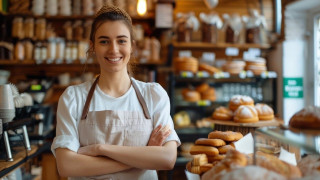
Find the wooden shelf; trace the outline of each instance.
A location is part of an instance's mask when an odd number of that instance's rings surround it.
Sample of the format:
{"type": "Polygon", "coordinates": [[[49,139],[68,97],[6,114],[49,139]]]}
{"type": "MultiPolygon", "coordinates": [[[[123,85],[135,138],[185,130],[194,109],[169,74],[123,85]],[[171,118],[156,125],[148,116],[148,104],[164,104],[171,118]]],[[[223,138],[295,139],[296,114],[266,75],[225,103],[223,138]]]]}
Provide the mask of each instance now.
{"type": "MultiPolygon", "coordinates": [[[[41,18],[44,18],[50,20],[79,20],[94,19],[94,15],[69,15],[71,16],[57,15],[53,16],[47,15],[41,15],[41,16],[30,14],[18,14],[20,13],[12,14],[10,13],[5,15],[14,17],[18,16],[25,17],[41,18]]],[[[140,20],[153,20],[154,18],[154,13],[152,12],[147,12],[149,13],[143,16],[138,16],[140,15],[135,16],[131,16],[133,21],[140,20]]]]}
{"type": "Polygon", "coordinates": [[[201,42],[173,42],[173,47],[176,48],[184,49],[186,48],[193,49],[191,48],[198,49],[222,49],[230,47],[233,47],[241,49],[257,48],[262,49],[267,49],[271,48],[271,45],[267,44],[233,44],[223,43],[217,44],[201,42]]]}

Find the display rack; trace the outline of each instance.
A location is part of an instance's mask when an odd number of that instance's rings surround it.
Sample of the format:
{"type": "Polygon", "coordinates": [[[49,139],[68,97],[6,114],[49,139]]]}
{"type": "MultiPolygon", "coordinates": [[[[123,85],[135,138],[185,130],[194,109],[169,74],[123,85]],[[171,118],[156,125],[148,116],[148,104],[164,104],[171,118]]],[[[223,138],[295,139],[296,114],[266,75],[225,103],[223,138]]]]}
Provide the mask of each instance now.
{"type": "Polygon", "coordinates": [[[255,133],[263,135],[265,135],[282,143],[291,145],[299,148],[310,153],[320,154],[320,132],[318,135],[310,134],[302,132],[298,133],[293,131],[289,129],[278,127],[261,127],[263,128],[258,128],[255,133]]]}

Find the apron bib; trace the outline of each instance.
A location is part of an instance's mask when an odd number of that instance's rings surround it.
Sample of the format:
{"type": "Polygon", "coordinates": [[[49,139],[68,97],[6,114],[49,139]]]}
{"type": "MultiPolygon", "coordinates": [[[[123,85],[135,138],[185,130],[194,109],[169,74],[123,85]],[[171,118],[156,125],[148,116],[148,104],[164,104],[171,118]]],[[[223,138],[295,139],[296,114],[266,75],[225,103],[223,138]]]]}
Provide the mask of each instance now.
{"type": "MultiPolygon", "coordinates": [[[[153,129],[153,123],[145,102],[141,94],[134,81],[130,80],[139,100],[144,112],[132,111],[115,111],[109,110],[88,112],[90,103],[99,77],[97,78],[91,87],[83,110],[81,120],[78,125],[80,146],[85,146],[93,144],[108,144],[126,146],[147,146],[147,144],[153,129]]],[[[128,170],[106,175],[90,177],[74,178],[75,179],[113,179],[117,180],[136,179],[150,180],[154,179],[158,179],[157,174],[155,170],[148,170],[133,168],[128,170]]]]}

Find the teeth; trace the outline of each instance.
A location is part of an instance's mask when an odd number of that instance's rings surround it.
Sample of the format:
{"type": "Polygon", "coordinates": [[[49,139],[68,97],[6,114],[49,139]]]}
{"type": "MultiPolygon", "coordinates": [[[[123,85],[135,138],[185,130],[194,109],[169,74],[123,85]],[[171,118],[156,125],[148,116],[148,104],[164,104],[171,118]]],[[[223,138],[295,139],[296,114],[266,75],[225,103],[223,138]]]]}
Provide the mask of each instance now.
{"type": "Polygon", "coordinates": [[[112,59],[108,58],[108,60],[115,62],[120,60],[122,58],[116,58],[112,59]]]}

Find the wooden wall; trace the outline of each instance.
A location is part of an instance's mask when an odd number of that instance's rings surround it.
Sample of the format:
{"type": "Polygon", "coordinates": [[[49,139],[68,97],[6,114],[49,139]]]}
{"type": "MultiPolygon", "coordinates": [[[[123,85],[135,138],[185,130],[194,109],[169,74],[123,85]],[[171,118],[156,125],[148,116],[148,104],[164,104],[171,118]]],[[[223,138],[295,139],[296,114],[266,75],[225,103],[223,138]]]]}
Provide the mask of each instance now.
{"type": "MultiPolygon", "coordinates": [[[[219,4],[213,9],[212,10],[216,12],[222,17],[222,14],[226,13],[230,14],[237,13],[240,15],[248,15],[248,9],[251,8],[257,9],[261,13],[260,8],[261,10],[261,4],[258,2],[261,0],[219,0],[219,4]]],[[[207,13],[211,11],[206,5],[205,6],[204,0],[176,0],[176,6],[174,12],[174,13],[181,12],[194,12],[199,18],[199,13],[201,12],[205,12],[207,13]]],[[[268,29],[273,32],[274,26],[274,8],[273,1],[275,0],[262,0],[263,8],[263,12],[267,20],[268,25],[268,29]]]]}

